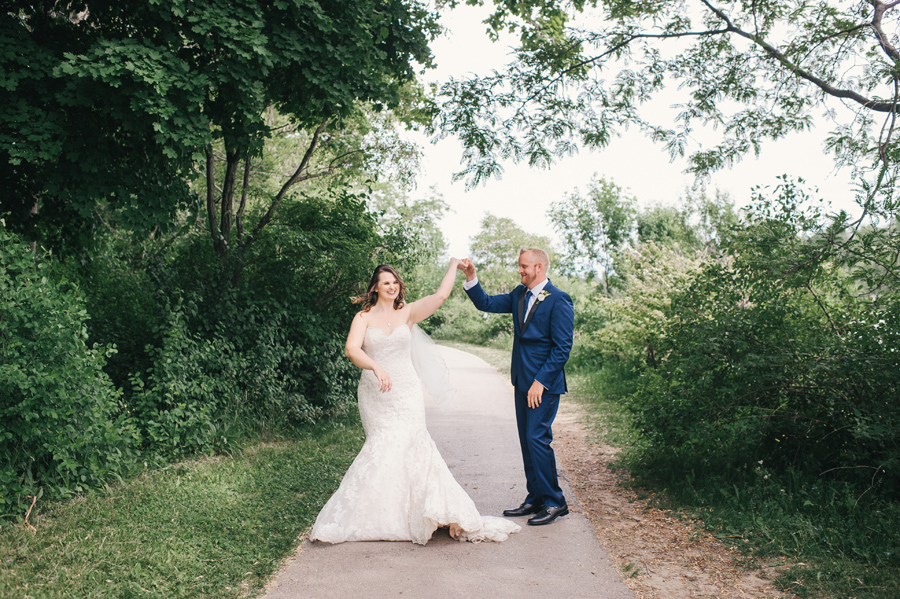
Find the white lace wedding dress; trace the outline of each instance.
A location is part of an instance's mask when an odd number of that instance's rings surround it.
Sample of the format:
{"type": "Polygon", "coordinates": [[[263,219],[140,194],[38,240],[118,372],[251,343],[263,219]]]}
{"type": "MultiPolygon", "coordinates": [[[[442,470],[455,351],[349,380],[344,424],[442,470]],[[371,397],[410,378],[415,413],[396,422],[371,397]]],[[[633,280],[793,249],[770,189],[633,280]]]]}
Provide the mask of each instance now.
{"type": "Polygon", "coordinates": [[[473,541],[502,541],[521,528],[513,522],[499,517],[481,516],[472,500],[453,477],[426,428],[423,391],[410,357],[411,332],[409,327],[401,326],[389,335],[374,326],[366,330],[363,350],[384,368],[391,378],[392,390],[380,393],[374,372],[364,369],[358,388],[359,409],[366,436],[365,444],[345,475],[339,488],[322,509],[312,529],[309,539],[333,543],[352,541],[410,541],[425,545],[438,527],[448,526],[454,539],[473,541]]]}

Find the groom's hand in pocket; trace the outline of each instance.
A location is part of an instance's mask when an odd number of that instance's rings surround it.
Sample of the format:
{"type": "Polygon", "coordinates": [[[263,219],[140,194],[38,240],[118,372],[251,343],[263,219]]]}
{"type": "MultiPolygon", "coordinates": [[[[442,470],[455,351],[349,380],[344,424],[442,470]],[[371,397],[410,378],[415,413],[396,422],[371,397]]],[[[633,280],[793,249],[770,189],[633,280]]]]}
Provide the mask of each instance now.
{"type": "Polygon", "coordinates": [[[537,381],[534,381],[527,394],[528,407],[534,409],[540,406],[544,389],[543,385],[537,381]]]}

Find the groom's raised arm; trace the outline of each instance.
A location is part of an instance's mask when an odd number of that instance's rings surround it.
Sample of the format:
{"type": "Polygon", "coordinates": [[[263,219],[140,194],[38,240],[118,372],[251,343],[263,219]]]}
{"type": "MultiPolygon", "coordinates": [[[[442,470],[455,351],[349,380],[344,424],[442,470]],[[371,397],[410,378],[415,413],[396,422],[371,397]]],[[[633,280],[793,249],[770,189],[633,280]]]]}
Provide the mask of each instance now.
{"type": "Polygon", "coordinates": [[[504,294],[492,296],[486,294],[477,279],[474,286],[465,290],[471,301],[478,310],[491,313],[512,313],[512,300],[510,294],[504,294]]]}
{"type": "Polygon", "coordinates": [[[493,313],[513,313],[511,294],[503,294],[492,296],[487,295],[478,281],[474,265],[469,259],[462,260],[463,270],[467,276],[463,286],[465,291],[475,307],[481,311],[493,313]]]}

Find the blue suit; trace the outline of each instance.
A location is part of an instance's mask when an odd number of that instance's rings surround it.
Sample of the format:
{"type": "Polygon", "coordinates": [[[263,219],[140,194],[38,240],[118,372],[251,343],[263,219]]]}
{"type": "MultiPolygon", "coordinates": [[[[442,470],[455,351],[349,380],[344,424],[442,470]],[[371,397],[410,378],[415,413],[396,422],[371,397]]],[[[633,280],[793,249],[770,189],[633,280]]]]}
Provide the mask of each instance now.
{"type": "Polygon", "coordinates": [[[523,323],[519,313],[520,297],[529,290],[520,284],[511,293],[488,296],[479,283],[465,292],[478,310],[494,313],[509,313],[513,314],[514,330],[511,370],[511,381],[515,389],[515,400],[518,430],[526,477],[528,495],[525,503],[548,506],[560,506],[566,503],[559,486],[554,453],[552,447],[552,424],[559,406],[559,396],[567,391],[564,367],[571,351],[574,327],[574,309],[570,296],[547,281],[543,301],[535,301],[523,323]],[[540,406],[534,409],[528,408],[527,393],[535,380],[545,387],[540,406]]]}

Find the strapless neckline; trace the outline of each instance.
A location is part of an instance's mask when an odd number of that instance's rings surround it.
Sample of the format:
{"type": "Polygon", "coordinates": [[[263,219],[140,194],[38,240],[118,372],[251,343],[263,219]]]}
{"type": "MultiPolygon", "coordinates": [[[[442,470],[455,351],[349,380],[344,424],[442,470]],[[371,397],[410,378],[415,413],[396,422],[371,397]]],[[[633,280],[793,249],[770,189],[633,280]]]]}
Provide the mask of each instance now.
{"type": "Polygon", "coordinates": [[[401,325],[396,328],[398,329],[394,329],[389,333],[385,332],[384,330],[379,327],[375,326],[367,327],[366,333],[373,330],[376,330],[382,333],[382,335],[389,338],[400,328],[405,328],[408,330],[410,330],[409,326],[405,325],[401,325]]]}

